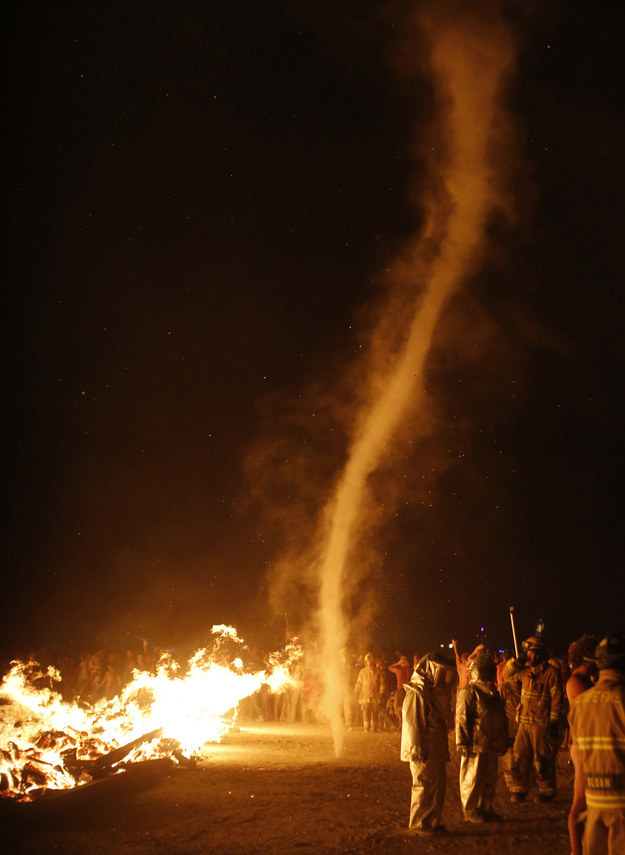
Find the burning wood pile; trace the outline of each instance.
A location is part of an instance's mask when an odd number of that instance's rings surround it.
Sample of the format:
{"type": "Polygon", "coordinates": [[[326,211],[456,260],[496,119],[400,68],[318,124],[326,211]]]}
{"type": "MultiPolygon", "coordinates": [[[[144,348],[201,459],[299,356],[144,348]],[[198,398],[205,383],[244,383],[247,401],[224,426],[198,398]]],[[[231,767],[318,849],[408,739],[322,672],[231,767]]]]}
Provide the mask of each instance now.
{"type": "MultiPolygon", "coordinates": [[[[101,744],[99,740],[86,738],[82,741],[64,732],[44,732],[34,745],[21,750],[13,740],[5,749],[1,749],[2,759],[2,769],[0,781],[0,793],[11,796],[20,801],[29,801],[48,792],[65,790],[91,783],[124,771],[133,763],[149,761],[124,761],[127,756],[141,745],[157,739],[163,734],[160,729],[140,736],[123,746],[113,749],[104,754],[98,754],[97,749],[101,744]],[[54,751],[58,753],[60,763],[46,758],[54,751]],[[85,756],[78,757],[79,746],[85,756]]],[[[159,754],[183,760],[178,741],[161,739],[159,744],[153,749],[159,754]]]]}
{"type": "MultiPolygon", "coordinates": [[[[207,743],[219,742],[224,734],[234,726],[239,702],[268,682],[274,689],[293,683],[287,663],[277,664],[265,671],[246,673],[241,659],[237,657],[224,664],[223,653],[202,649],[193,656],[183,674],[175,660],[164,656],[155,674],[135,671],[132,680],[116,698],[93,705],[66,702],[57,691],[42,684],[45,677],[49,684],[62,679],[53,667],[44,672],[34,663],[14,662],[0,685],[0,795],[24,802],[30,802],[48,793],[84,786],[156,759],[167,759],[167,765],[194,765],[207,743]]],[[[241,641],[232,627],[213,627],[213,634],[241,646],[241,641]]]]}

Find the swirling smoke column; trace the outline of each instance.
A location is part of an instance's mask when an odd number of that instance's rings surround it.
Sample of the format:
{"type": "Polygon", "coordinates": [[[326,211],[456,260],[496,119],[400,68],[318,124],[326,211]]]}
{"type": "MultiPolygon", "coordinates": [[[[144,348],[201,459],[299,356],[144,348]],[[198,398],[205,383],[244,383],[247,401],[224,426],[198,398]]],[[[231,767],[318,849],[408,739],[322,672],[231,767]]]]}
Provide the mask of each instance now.
{"type": "Polygon", "coordinates": [[[506,195],[506,150],[512,135],[504,104],[505,84],[515,67],[517,51],[512,29],[494,3],[470,2],[419,2],[412,24],[420,56],[412,58],[410,45],[398,48],[405,78],[412,60],[422,75],[425,61],[437,107],[433,128],[434,150],[426,157],[431,186],[427,198],[418,200],[425,213],[425,225],[418,238],[408,244],[387,275],[388,292],[402,295],[388,302],[402,305],[400,317],[381,317],[373,336],[372,348],[378,355],[376,368],[369,380],[368,403],[359,416],[347,460],[332,497],[324,511],[324,535],[319,571],[319,605],[318,624],[324,675],[324,710],[331,723],[336,755],[343,747],[341,650],[346,644],[349,619],[345,606],[346,593],[353,583],[350,552],[367,519],[367,479],[380,466],[408,408],[418,406],[424,395],[424,365],[441,312],[466,277],[475,273],[488,245],[486,228],[494,213],[505,214],[510,208],[506,195]],[[396,339],[385,348],[385,339],[392,327],[396,339]],[[425,43],[429,57],[422,55],[425,43]],[[397,329],[402,339],[397,346],[397,329]]]}

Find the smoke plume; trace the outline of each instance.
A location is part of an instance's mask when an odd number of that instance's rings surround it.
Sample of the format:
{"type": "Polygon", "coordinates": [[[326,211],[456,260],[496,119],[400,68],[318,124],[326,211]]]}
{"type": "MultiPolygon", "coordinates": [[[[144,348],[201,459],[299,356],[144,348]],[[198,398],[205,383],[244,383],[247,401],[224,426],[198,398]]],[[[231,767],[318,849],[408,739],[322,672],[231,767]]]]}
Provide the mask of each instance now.
{"type": "MultiPolygon", "coordinates": [[[[425,364],[439,320],[447,304],[468,277],[474,275],[488,248],[488,227],[493,215],[510,216],[511,208],[506,191],[506,149],[511,139],[503,98],[505,85],[516,58],[515,42],[508,26],[494,4],[421,3],[408,29],[411,38],[398,48],[398,67],[407,78],[424,72],[424,58],[436,106],[436,121],[424,136],[431,148],[426,162],[431,179],[427,198],[419,200],[426,220],[418,238],[409,242],[387,273],[388,300],[372,339],[370,368],[363,403],[356,422],[348,457],[334,491],[323,512],[321,550],[317,568],[319,580],[318,624],[325,681],[325,712],[331,722],[337,754],[342,749],[342,681],[340,653],[348,641],[346,603],[363,575],[352,560],[356,542],[372,519],[371,477],[390,453],[392,441],[401,441],[403,417],[425,405],[425,364]]],[[[421,146],[416,156],[425,156],[421,146]]]]}

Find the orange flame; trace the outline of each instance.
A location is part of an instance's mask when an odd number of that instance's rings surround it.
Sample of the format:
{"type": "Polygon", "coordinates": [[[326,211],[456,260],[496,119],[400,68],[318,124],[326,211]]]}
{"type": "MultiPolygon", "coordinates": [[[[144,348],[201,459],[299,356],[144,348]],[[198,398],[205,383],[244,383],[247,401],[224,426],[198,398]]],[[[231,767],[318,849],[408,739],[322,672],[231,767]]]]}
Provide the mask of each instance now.
{"type": "MultiPolygon", "coordinates": [[[[298,683],[291,673],[292,665],[303,655],[298,644],[290,643],[282,655],[272,654],[267,670],[245,673],[241,657],[236,657],[226,665],[217,663],[205,648],[197,651],[181,675],[178,663],[164,655],[155,673],[135,670],[131,681],[117,697],[91,706],[65,702],[59,693],[50,688],[35,688],[32,681],[44,676],[38,666],[15,661],[0,685],[0,773],[4,794],[29,801],[34,793],[48,789],[68,789],[92,780],[83,768],[77,779],[68,767],[74,756],[80,770],[80,760],[95,759],[148,733],[152,737],[117,762],[171,756],[174,750],[200,757],[205,744],[219,742],[235,721],[239,702],[255,692],[266,682],[274,691],[298,683]]],[[[241,645],[242,641],[232,627],[215,626],[212,633],[241,645]]],[[[61,681],[58,672],[48,668],[47,675],[52,680],[61,681]]]]}

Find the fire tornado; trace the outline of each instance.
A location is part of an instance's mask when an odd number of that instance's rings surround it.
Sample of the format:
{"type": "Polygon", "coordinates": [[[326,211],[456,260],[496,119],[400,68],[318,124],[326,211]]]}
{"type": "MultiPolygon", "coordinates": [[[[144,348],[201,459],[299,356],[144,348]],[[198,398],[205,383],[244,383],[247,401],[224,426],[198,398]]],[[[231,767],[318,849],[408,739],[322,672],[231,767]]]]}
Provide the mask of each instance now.
{"type": "MultiPolygon", "coordinates": [[[[346,595],[362,575],[348,566],[355,539],[366,523],[369,498],[367,481],[383,460],[408,408],[419,407],[424,401],[425,363],[442,311],[464,280],[478,268],[487,246],[487,227],[493,214],[506,212],[505,167],[509,123],[503,102],[504,86],[517,58],[512,30],[493,4],[442,3],[422,4],[411,24],[428,45],[428,71],[437,107],[432,133],[436,142],[426,159],[432,187],[423,204],[426,222],[419,237],[409,243],[388,272],[387,282],[393,308],[383,314],[373,334],[372,349],[378,356],[368,381],[368,401],[357,420],[348,457],[331,499],[324,511],[325,531],[324,548],[319,566],[320,594],[318,619],[325,673],[325,709],[332,726],[336,753],[342,750],[341,683],[340,652],[347,642],[346,595]],[[386,343],[391,329],[395,337],[386,343]]],[[[401,49],[403,69],[423,64],[424,56],[410,56],[410,46],[401,49]]]]}

